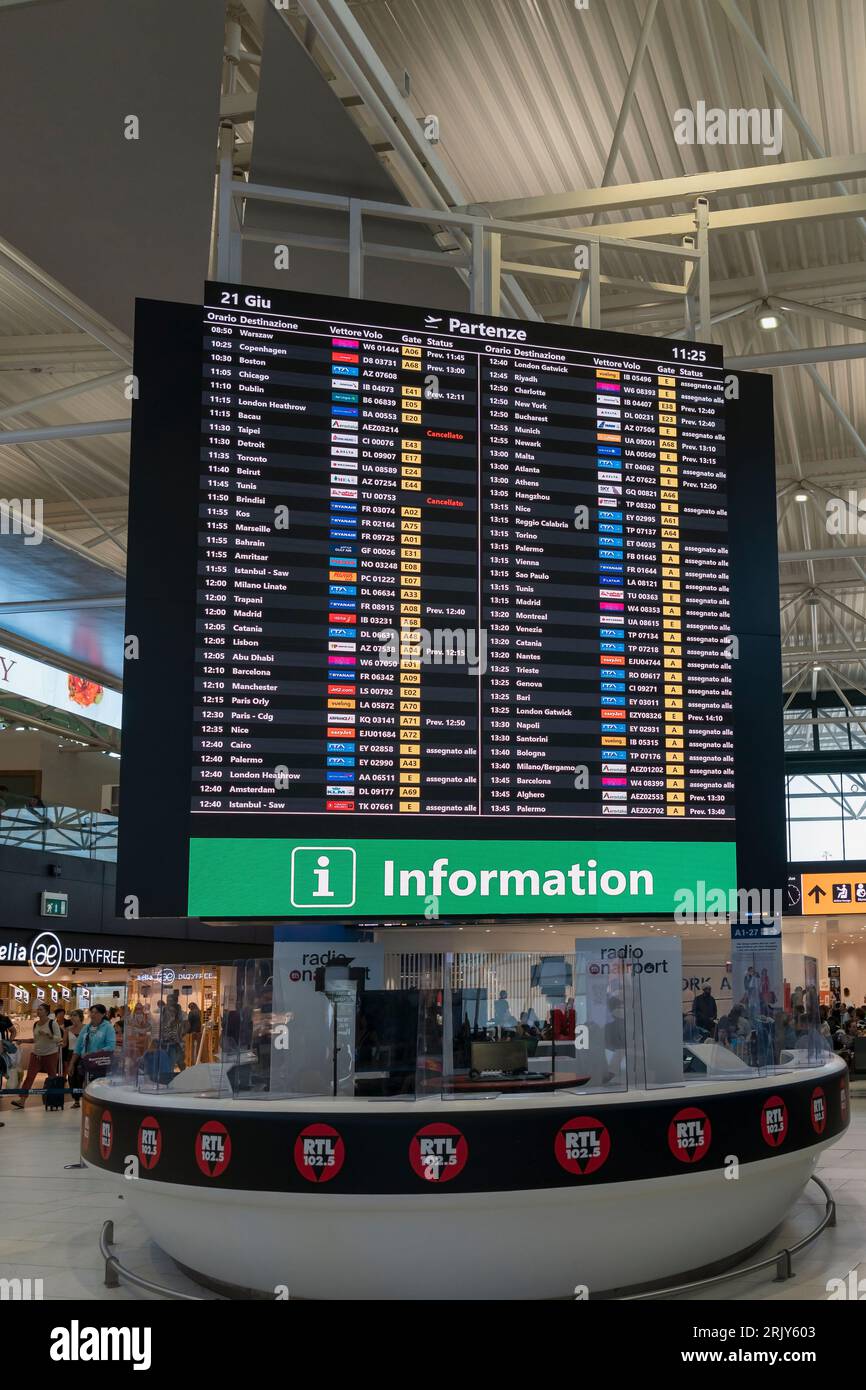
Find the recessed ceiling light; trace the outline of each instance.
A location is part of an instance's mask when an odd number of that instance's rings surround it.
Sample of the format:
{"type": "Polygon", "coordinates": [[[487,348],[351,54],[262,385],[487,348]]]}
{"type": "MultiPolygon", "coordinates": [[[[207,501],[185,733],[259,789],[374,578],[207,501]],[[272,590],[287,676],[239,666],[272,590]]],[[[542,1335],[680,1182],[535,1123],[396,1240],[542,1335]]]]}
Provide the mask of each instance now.
{"type": "Polygon", "coordinates": [[[799,492],[795,494],[795,500],[799,503],[806,503],[809,499],[809,494],[805,492],[799,492]]]}

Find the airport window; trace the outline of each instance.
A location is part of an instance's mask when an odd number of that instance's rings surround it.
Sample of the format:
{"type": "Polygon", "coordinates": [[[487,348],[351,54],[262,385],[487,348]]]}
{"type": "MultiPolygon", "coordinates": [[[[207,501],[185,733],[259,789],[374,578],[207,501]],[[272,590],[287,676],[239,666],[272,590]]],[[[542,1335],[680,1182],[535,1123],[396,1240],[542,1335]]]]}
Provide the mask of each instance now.
{"type": "Polygon", "coordinates": [[[866,774],[857,772],[835,773],[797,773],[786,777],[788,839],[788,857],[790,862],[826,860],[857,860],[866,858],[866,774]]]}

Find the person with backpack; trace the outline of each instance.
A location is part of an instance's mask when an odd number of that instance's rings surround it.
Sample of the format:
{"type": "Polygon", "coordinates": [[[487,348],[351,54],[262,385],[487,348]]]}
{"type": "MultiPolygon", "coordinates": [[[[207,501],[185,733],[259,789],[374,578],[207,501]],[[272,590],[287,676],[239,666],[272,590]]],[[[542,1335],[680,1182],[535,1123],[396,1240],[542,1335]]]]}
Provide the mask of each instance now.
{"type": "Polygon", "coordinates": [[[43,1072],[48,1078],[54,1077],[60,1068],[63,1033],[50,1013],[48,1006],[43,1003],[37,1006],[37,1014],[33,1032],[33,1043],[27,1069],[18,1099],[12,1101],[13,1107],[24,1110],[34,1079],[43,1072]]]}

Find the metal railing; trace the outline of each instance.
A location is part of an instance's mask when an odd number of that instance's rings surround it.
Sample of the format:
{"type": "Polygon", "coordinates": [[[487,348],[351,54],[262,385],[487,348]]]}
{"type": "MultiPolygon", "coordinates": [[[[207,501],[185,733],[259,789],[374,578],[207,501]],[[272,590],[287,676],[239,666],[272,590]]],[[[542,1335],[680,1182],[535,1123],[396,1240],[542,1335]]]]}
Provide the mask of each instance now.
{"type": "Polygon", "coordinates": [[[646,1292],[624,1296],[619,1301],[648,1301],[660,1298],[667,1298],[743,1277],[776,1265],[776,1282],[783,1282],[794,1277],[792,1257],[812,1243],[825,1228],[836,1226],[836,1204],[831,1192],[819,1177],[813,1174],[810,1179],[820,1188],[825,1198],[825,1210],[822,1219],[815,1228],[795,1244],[757,1262],[679,1285],[666,1285],[662,1288],[646,1292]]]}
{"type": "Polygon", "coordinates": [[[232,177],[230,129],[221,131],[214,261],[218,281],[240,283],[244,243],[280,244],[340,254],[347,258],[347,295],[352,298],[363,298],[365,259],[409,261],[454,269],[467,285],[471,312],[507,315],[522,307],[515,297],[514,276],[536,276],[574,283],[584,294],[580,310],[581,327],[601,327],[601,284],[637,289],[651,301],[682,301],[686,336],[711,342],[708,239],[709,205],[705,195],[695,198],[691,225],[677,247],[665,241],[612,233],[606,227],[568,229],[546,222],[514,221],[493,217],[482,208],[418,207],[335,194],[247,182],[232,177]],[[253,226],[246,221],[246,207],[253,203],[338,214],[345,219],[343,234],[327,236],[280,227],[253,226]],[[664,281],[602,275],[601,257],[604,250],[656,256],[666,260],[671,278],[664,281]],[[426,225],[432,232],[430,249],[371,241],[365,237],[365,221],[426,225]],[[575,269],[549,265],[538,257],[563,248],[573,254],[575,269]]]}
{"type": "Polygon", "coordinates": [[[119,1288],[122,1282],[150,1293],[180,1301],[222,1301],[219,1295],[213,1295],[212,1300],[200,1295],[190,1294],[164,1286],[137,1274],[123,1266],[114,1254],[111,1248],[115,1241],[113,1220],[109,1219],[104,1222],[99,1239],[99,1250],[105,1262],[104,1277],[104,1285],[108,1288],[119,1288]]]}

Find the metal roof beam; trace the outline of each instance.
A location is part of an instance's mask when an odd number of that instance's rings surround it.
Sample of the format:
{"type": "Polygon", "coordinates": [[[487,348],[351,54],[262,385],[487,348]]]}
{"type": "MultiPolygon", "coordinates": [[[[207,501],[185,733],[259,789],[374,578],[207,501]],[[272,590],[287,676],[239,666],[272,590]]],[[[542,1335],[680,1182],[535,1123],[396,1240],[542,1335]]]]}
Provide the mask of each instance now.
{"type": "Polygon", "coordinates": [[[38,412],[48,405],[82,394],[114,385],[126,377],[125,369],[114,372],[39,395],[28,400],[3,406],[0,410],[0,420],[24,413],[38,412]]]}
{"type": "Polygon", "coordinates": [[[113,690],[121,690],[121,683],[117,677],[109,672],[78,658],[73,659],[66,654],[24,637],[19,634],[0,627],[0,643],[3,647],[40,661],[64,672],[82,675],[113,690]]]}
{"type": "Polygon", "coordinates": [[[783,309],[797,315],[818,319],[843,326],[852,328],[860,332],[866,332],[866,317],[847,314],[773,295],[768,297],[771,306],[783,309]]]}
{"type": "MultiPolygon", "coordinates": [[[[796,291],[800,297],[813,295],[823,300],[832,299],[866,298],[866,279],[863,272],[863,264],[857,262],[835,266],[814,266],[798,270],[767,273],[767,283],[771,294],[777,292],[784,294],[796,291]]],[[[604,301],[606,327],[629,326],[639,322],[680,318],[681,306],[671,302],[659,304],[656,310],[646,309],[647,297],[636,294],[626,294],[604,301]]],[[[734,306],[757,292],[756,280],[754,274],[711,282],[711,298],[714,309],[720,311],[734,306]]],[[[550,320],[565,316],[569,301],[564,299],[544,305],[546,318],[550,320]]]]}
{"type": "Polygon", "coordinates": [[[256,112],[257,94],[253,92],[243,91],[237,91],[233,93],[224,93],[220,100],[220,119],[229,120],[236,124],[241,124],[254,120],[256,112]]]}
{"type": "MultiPolygon", "coordinates": [[[[852,660],[852,651],[846,647],[837,647],[820,648],[814,652],[805,648],[796,649],[782,647],[782,664],[789,666],[802,663],[810,665],[816,661],[820,663],[830,660],[837,661],[852,660]]],[[[856,648],[858,652],[866,652],[866,646],[856,648]]]]}
{"type": "MultiPolygon", "coordinates": [[[[797,130],[804,145],[818,161],[827,158],[826,154],[820,142],[806,120],[792,93],[760,43],[751,27],[734,0],[717,0],[730,23],[749,51],[758,61],[770,86],[797,130]]],[[[839,194],[847,195],[847,188],[839,175],[834,181],[834,187],[839,194]]],[[[858,222],[861,233],[866,234],[866,222],[859,216],[858,222]]],[[[848,176],[856,178],[857,174],[848,176]]]]}
{"type": "Polygon", "coordinates": [[[833,482],[850,483],[863,480],[863,460],[856,456],[845,457],[802,460],[802,464],[804,471],[802,479],[779,476],[780,487],[802,487],[811,483],[822,488],[833,482]]]}
{"type": "Polygon", "coordinates": [[[125,593],[121,592],[115,595],[80,596],[72,595],[59,599],[47,599],[0,602],[0,614],[9,614],[63,611],[108,607],[122,607],[125,603],[125,593]]]}
{"type": "MultiPolygon", "coordinates": [[[[654,21],[658,0],[649,0],[642,24],[612,140],[603,172],[601,183],[603,187],[610,185],[619,154],[622,139],[633,101],[638,76],[649,39],[650,32],[654,21]]],[[[568,323],[573,324],[582,311],[585,298],[589,288],[590,276],[588,271],[575,287],[566,317],[568,323]]],[[[596,224],[598,214],[594,213],[590,221],[590,227],[596,224]]]]}
{"type": "Polygon", "coordinates": [[[5,278],[34,296],[40,302],[53,310],[125,363],[132,363],[132,342],[106,320],[94,312],[57,282],[43,272],[8,243],[0,239],[0,278],[5,278]]]}
{"type": "MultiPolygon", "coordinates": [[[[314,27],[339,68],[348,79],[378,123],[413,186],[443,209],[463,201],[462,193],[433,145],[426,139],[413,109],[399,89],[362,28],[343,0],[299,0],[300,8],[314,27]]],[[[538,321],[541,316],[511,275],[503,278],[503,312],[538,321]]],[[[468,238],[460,231],[457,236],[463,250],[468,250],[468,238]]],[[[281,7],[277,12],[291,29],[287,12],[281,7]]],[[[459,268],[456,273],[466,282],[469,273],[459,268]]]]}
{"type": "MultiPolygon", "coordinates": [[[[729,231],[746,231],[751,229],[776,228],[787,223],[796,224],[840,218],[861,218],[866,211],[866,194],[847,194],[767,205],[710,211],[709,231],[714,234],[729,231]]],[[[599,233],[603,238],[627,241],[631,239],[655,240],[665,237],[681,237],[695,233],[695,213],[684,213],[658,218],[633,220],[603,225],[599,233]]],[[[509,250],[512,256],[540,250],[551,243],[528,237],[509,250]]],[[[574,229],[562,233],[563,241],[580,239],[584,229],[574,229]]]]}
{"type": "MultiPolygon", "coordinates": [[[[846,546],[798,551],[791,551],[779,552],[779,564],[801,563],[820,560],[842,560],[866,557],[866,546],[846,546]]],[[[852,582],[852,588],[857,586],[852,582]]]]}
{"type": "Polygon", "coordinates": [[[0,371],[12,371],[17,373],[52,370],[71,374],[111,369],[117,365],[117,357],[82,333],[63,333],[59,334],[0,336],[0,371]]]}
{"type": "Polygon", "coordinates": [[[866,177],[866,153],[847,156],[826,157],[778,164],[764,164],[735,170],[713,171],[679,177],[553,194],[486,204],[492,216],[516,221],[538,220],[616,211],[645,206],[662,205],[677,201],[693,201],[696,196],[732,195],[757,190],[762,191],[866,177]]]}
{"type": "Polygon", "coordinates": [[[807,366],[815,363],[841,361],[866,357],[866,342],[860,343],[800,348],[750,356],[726,357],[725,366],[730,369],[754,370],[790,366],[807,366]]]}
{"type": "MultiPolygon", "coordinates": [[[[854,444],[856,451],[866,458],[866,444],[844,410],[839,404],[834,395],[811,362],[802,364],[819,394],[854,444]]],[[[783,319],[780,324],[784,334],[797,350],[795,337],[788,323],[783,319]]],[[[866,356],[866,342],[860,345],[866,356]]]]}
{"type": "Polygon", "coordinates": [[[47,440],[99,435],[117,435],[131,432],[131,419],[117,419],[111,420],[62,425],[0,432],[0,447],[47,440]]]}

